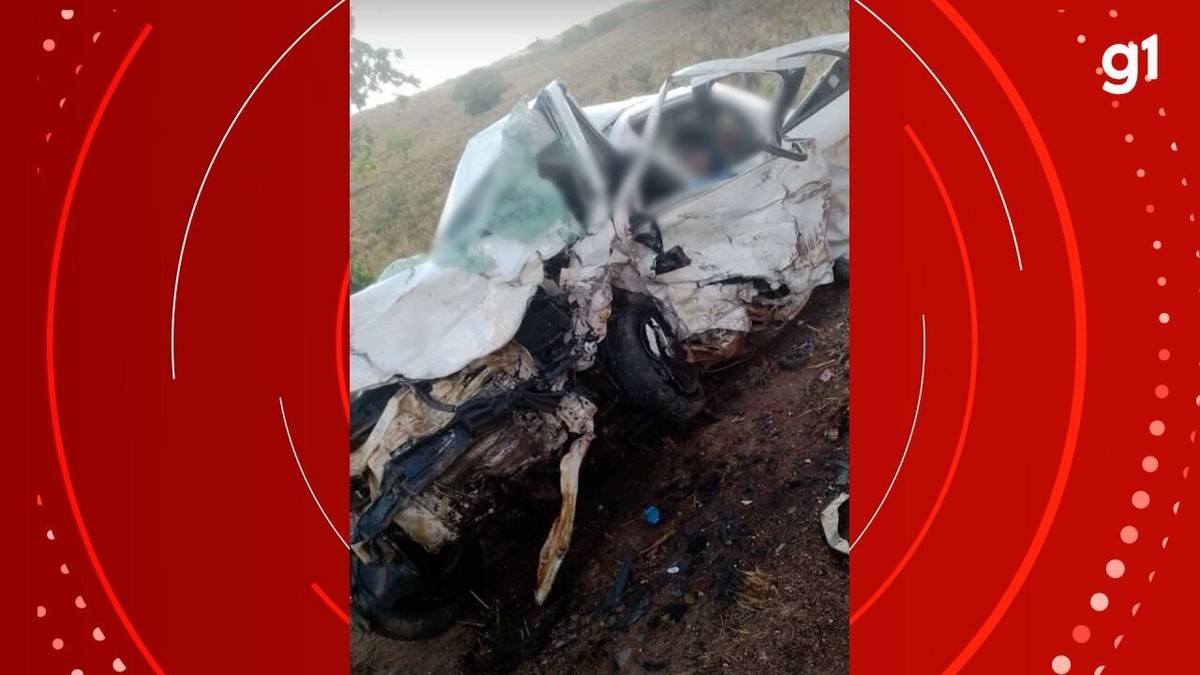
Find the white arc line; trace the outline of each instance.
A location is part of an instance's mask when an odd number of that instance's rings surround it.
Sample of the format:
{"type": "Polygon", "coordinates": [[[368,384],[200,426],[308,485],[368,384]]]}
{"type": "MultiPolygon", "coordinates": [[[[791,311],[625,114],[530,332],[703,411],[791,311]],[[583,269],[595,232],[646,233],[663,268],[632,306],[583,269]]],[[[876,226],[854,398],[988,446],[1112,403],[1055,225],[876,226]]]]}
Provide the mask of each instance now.
{"type": "Polygon", "coordinates": [[[233,128],[251,100],[265,81],[279,64],[306,35],[335,10],[348,0],[339,0],[304,30],[280,55],[261,77],[242,103],[221,138],[205,170],[189,213],[179,253],[172,294],[170,328],[170,351],[171,379],[176,380],[175,337],[177,298],[183,259],[197,206],[216,160],[233,128]]]}
{"type": "Polygon", "coordinates": [[[304,470],[295,448],[286,415],[283,398],[279,397],[279,404],[281,416],[286,436],[297,466],[311,497],[325,520],[338,538],[348,549],[350,548],[345,538],[332,521],[321,504],[314,491],[304,470]]]}
{"type": "Polygon", "coordinates": [[[851,551],[865,534],[877,516],[889,496],[903,466],[911,445],[918,419],[923,395],[926,367],[926,326],[925,315],[921,314],[922,339],[921,362],[920,376],[917,399],[910,429],[900,460],[883,496],[876,508],[858,535],[850,545],[851,551]]]}
{"type": "Polygon", "coordinates": [[[974,129],[957,102],[940,79],[928,64],[918,53],[896,30],[869,7],[860,0],[854,0],[856,4],[860,6],[883,25],[913,55],[929,74],[948,99],[962,120],[980,153],[995,186],[1008,223],[1016,257],[1018,269],[1023,271],[1023,264],[1016,233],[1009,207],[991,162],[974,129]]]}

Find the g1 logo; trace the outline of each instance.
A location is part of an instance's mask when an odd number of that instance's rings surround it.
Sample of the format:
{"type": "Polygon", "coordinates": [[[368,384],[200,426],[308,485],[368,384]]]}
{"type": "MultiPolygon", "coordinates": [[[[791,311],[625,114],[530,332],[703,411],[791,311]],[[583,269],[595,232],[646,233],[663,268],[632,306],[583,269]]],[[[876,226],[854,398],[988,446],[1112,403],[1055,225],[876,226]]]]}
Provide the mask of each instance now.
{"type": "MultiPolygon", "coordinates": [[[[1102,86],[1103,90],[1111,94],[1122,95],[1131,92],[1137,84],[1139,67],[1139,46],[1132,41],[1125,44],[1119,43],[1109,46],[1104,52],[1102,62],[1103,71],[1112,81],[1105,81],[1102,86]],[[1125,61],[1124,66],[1118,69],[1114,62],[1118,56],[1123,56],[1125,61]]],[[[1141,42],[1140,49],[1145,51],[1147,58],[1145,80],[1149,82],[1158,79],[1158,35],[1153,34],[1141,42]]]]}

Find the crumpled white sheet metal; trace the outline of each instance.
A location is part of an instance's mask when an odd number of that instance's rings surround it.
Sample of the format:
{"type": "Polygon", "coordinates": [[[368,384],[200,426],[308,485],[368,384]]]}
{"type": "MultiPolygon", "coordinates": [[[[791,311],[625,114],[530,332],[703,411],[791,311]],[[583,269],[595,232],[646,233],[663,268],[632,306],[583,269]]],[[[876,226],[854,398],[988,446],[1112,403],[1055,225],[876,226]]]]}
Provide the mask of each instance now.
{"type": "Polygon", "coordinates": [[[599,342],[604,339],[613,304],[613,289],[616,270],[624,268],[626,260],[620,252],[613,250],[615,233],[610,222],[607,227],[600,227],[577,242],[572,248],[568,266],[559,273],[558,286],[572,308],[572,332],[579,350],[574,368],[579,372],[593,366],[597,355],[599,342]]]}
{"type": "MultiPolygon", "coordinates": [[[[655,212],[666,248],[681,246],[692,263],[660,276],[653,271],[654,253],[632,241],[626,226],[630,208],[642,208],[636,186],[651,146],[644,145],[616,200],[617,213],[605,198],[588,205],[587,229],[571,248],[569,264],[555,281],[574,309],[575,335],[593,346],[603,335],[612,306],[613,286],[654,294],[673,317],[678,338],[703,341],[717,353],[737,341],[765,316],[790,320],[806,302],[813,288],[832,280],[831,241],[848,230],[848,216],[829,233],[837,178],[831,179],[825,160],[848,168],[848,143],[843,122],[817,120],[792,135],[809,155],[802,163],[763,152],[733,179],[694,192],[655,212]],[[789,293],[762,296],[786,286],[789,293]]],[[[501,349],[516,335],[531,296],[543,282],[543,260],[564,247],[558,231],[551,230],[526,241],[491,236],[476,242],[492,265],[486,270],[438,264],[438,256],[400,270],[351,298],[351,392],[382,383],[397,377],[426,380],[449,377],[472,361],[501,349]]],[[[544,413],[560,446],[568,431],[576,438],[560,463],[561,510],[540,553],[535,600],[544,602],[571,541],[580,467],[593,436],[594,405],[574,393],[565,398],[554,415],[544,413]]],[[[643,137],[652,138],[673,78],[710,81],[734,72],[767,71],[804,65],[804,51],[845,48],[847,34],[814,38],[749,57],[710,62],[681,70],[658,91],[643,137]]],[[[435,243],[442,237],[456,207],[469,198],[502,154],[503,119],[472,140],[458,170],[435,243]]],[[[556,134],[595,195],[610,194],[562,89],[554,82],[543,93],[556,134]]],[[[454,537],[455,513],[446,496],[435,491],[395,515],[395,523],[432,551],[454,537]]],[[[431,411],[403,432],[446,424],[445,415],[431,411]]],[[[621,105],[584,112],[597,121],[612,123],[621,105]]],[[[499,458],[507,445],[499,442],[479,447],[499,458]]],[[[590,365],[595,350],[581,354],[577,367],[590,365]]],[[[371,466],[365,455],[352,461],[360,470],[371,466]]],[[[829,538],[828,512],[821,519],[829,538]]],[[[645,104],[645,97],[621,104],[645,104]]]]}
{"type": "MultiPolygon", "coordinates": [[[[600,339],[611,307],[611,288],[599,293],[599,285],[638,286],[664,301],[677,320],[676,335],[685,339],[710,331],[745,332],[751,326],[747,306],[755,294],[746,283],[720,283],[736,277],[766,280],[774,289],[786,283],[801,306],[813,287],[831,281],[831,260],[848,253],[848,139],[844,100],[794,130],[789,136],[815,140],[822,152],[810,152],[810,160],[798,164],[770,157],[717,190],[688,197],[685,203],[657,215],[666,246],[682,245],[693,264],[657,279],[651,270],[653,257],[640,255],[623,227],[631,208],[644,208],[637,198],[636,177],[644,168],[650,148],[644,145],[616,200],[611,221],[606,199],[590,204],[585,240],[597,254],[618,241],[607,260],[576,254],[560,282],[577,310],[577,331],[600,339]],[[830,179],[825,177],[820,199],[803,174],[827,171],[821,156],[830,163],[835,199],[829,203],[830,179]],[[630,275],[625,256],[637,267],[641,280],[622,284],[630,275]]],[[[525,243],[501,239],[484,243],[497,268],[486,273],[437,265],[437,257],[402,271],[351,297],[351,392],[396,378],[429,379],[450,375],[473,359],[500,348],[516,334],[531,297],[542,280],[542,260],[562,248],[562,240],[549,237],[525,243]]],[[[820,36],[744,58],[705,62],[676,72],[658,91],[643,137],[652,137],[673,80],[709,81],[737,72],[768,71],[806,64],[806,52],[825,49],[845,51],[849,34],[820,36]]],[[[504,118],[470,140],[457,172],[435,242],[444,236],[445,225],[501,154],[504,118]]],[[[578,160],[594,194],[607,194],[602,178],[584,150],[586,144],[562,88],[553,82],[543,92],[555,116],[561,140],[578,160]]],[[[641,97],[591,111],[591,116],[608,120],[621,105],[644,105],[648,99],[641,97]]],[[[535,132],[543,142],[549,130],[540,124],[535,132]]]]}
{"type": "Polygon", "coordinates": [[[827,231],[831,259],[844,258],[849,261],[850,253],[849,176],[849,139],[846,135],[842,141],[829,147],[823,152],[831,176],[834,199],[827,231]]]}
{"type": "Polygon", "coordinates": [[[832,264],[825,239],[825,225],[831,200],[830,184],[819,155],[814,152],[805,163],[770,157],[765,162],[721,185],[720,189],[703,192],[656,215],[666,248],[679,244],[692,261],[690,265],[657,277],[652,270],[653,255],[643,255],[637,263],[647,290],[677,317],[676,335],[685,341],[713,331],[749,332],[752,324],[748,309],[756,293],[751,280],[770,285],[773,290],[786,285],[791,294],[805,298],[814,287],[832,281],[832,264]]]}
{"type": "Polygon", "coordinates": [[[826,542],[832,549],[844,555],[849,555],[851,548],[850,543],[839,534],[839,524],[840,520],[839,509],[841,505],[849,499],[849,494],[841,493],[828,504],[820,514],[820,521],[826,542]]]}
{"type": "MultiPolygon", "coordinates": [[[[832,194],[828,171],[812,139],[796,139],[810,156],[801,163],[762,152],[735,178],[694,193],[655,211],[665,249],[679,245],[692,263],[658,277],[653,270],[655,253],[631,240],[629,233],[623,233],[622,248],[635,262],[644,290],[662,301],[680,341],[708,340],[719,354],[752,327],[749,307],[756,294],[754,280],[765,281],[772,289],[787,285],[794,311],[799,312],[813,288],[833,280],[833,259],[829,257],[826,230],[832,194]]],[[[644,141],[629,175],[625,179],[617,203],[637,208],[638,183],[653,149],[644,141]]],[[[644,137],[653,139],[673,77],[664,82],[647,120],[644,137]]],[[[706,72],[717,78],[738,71],[744,60],[732,59],[719,64],[733,70],[720,70],[717,62],[710,62],[706,72]]],[[[627,206],[613,215],[618,222],[629,220],[627,206]]]]}
{"type": "Polygon", "coordinates": [[[827,232],[831,258],[835,260],[841,257],[849,258],[849,115],[850,95],[847,91],[789,132],[787,138],[812,138],[820,150],[831,177],[834,196],[827,232]]]}
{"type": "MultiPolygon", "coordinates": [[[[548,187],[550,182],[537,177],[536,152],[555,141],[562,144],[590,185],[593,194],[607,194],[607,188],[593,158],[587,155],[585,136],[573,114],[564,89],[554,81],[541,92],[553,125],[541,114],[520,107],[470,140],[456,172],[429,259],[402,270],[350,297],[350,392],[355,392],[399,376],[410,379],[431,379],[450,375],[474,359],[496,351],[514,337],[525,314],[528,302],[543,279],[542,262],[564,248],[568,229],[577,236],[582,229],[563,209],[565,219],[571,221],[548,226],[539,236],[527,237],[520,222],[501,222],[501,228],[510,227],[515,239],[491,226],[468,225],[467,239],[450,230],[488,215],[472,216],[471,209],[488,210],[476,202],[481,194],[495,196],[498,192],[485,190],[493,179],[501,183],[514,171],[548,187]],[[465,255],[488,261],[488,269],[445,259],[465,255]],[[514,155],[512,143],[531,144],[530,148],[521,147],[514,155]]],[[[609,222],[608,204],[598,199],[588,207],[588,223],[609,222]]],[[[519,219],[523,214],[519,210],[506,216],[519,219]]]]}
{"type": "MultiPolygon", "coordinates": [[[[809,155],[802,163],[761,152],[753,165],[734,178],[653,213],[658,223],[665,249],[679,244],[692,263],[658,277],[653,271],[654,252],[631,241],[628,233],[621,237],[624,251],[635,259],[645,290],[663,302],[679,340],[705,342],[711,352],[726,355],[752,326],[751,305],[757,294],[753,281],[766,282],[773,291],[787,285],[786,319],[799,312],[814,287],[832,281],[832,264],[826,234],[833,199],[828,170],[813,138],[795,138],[809,155]]],[[[647,120],[643,139],[654,138],[672,81],[683,79],[704,82],[741,72],[762,71],[805,65],[803,52],[841,45],[849,41],[845,34],[815,38],[747,58],[712,61],[680,70],[664,83],[647,120]]],[[[638,184],[653,149],[644,139],[633,168],[621,187],[615,221],[627,222],[630,208],[640,208],[638,184]]]]}
{"type": "Polygon", "coordinates": [[[542,279],[541,259],[534,254],[512,276],[485,275],[461,268],[444,267],[430,261],[400,272],[355,294],[350,300],[350,391],[356,391],[385,382],[398,375],[411,379],[429,379],[443,377],[459,370],[473,359],[500,348],[516,334],[524,315],[526,305],[542,279]]]}

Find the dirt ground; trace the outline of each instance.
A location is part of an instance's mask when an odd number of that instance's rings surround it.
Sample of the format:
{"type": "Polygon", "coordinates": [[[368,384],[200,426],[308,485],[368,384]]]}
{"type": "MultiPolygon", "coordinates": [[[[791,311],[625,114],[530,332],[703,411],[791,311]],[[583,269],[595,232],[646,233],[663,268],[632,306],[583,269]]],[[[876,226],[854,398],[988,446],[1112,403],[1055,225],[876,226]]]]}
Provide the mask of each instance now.
{"type": "MultiPolygon", "coordinates": [[[[455,628],[432,640],[408,644],[354,631],[351,637],[351,670],[355,674],[645,672],[673,674],[741,672],[833,674],[849,671],[848,602],[848,560],[826,546],[818,519],[823,506],[848,487],[848,288],[835,286],[818,289],[798,324],[789,327],[767,348],[706,378],[711,410],[687,428],[659,429],[633,423],[617,409],[602,415],[598,438],[584,464],[574,540],[546,606],[535,608],[532,599],[538,551],[559,506],[555,498],[523,506],[485,545],[490,573],[474,587],[479,601],[455,628]],[[651,526],[643,514],[646,506],[657,506],[662,519],[651,526]]],[[[548,476],[552,496],[558,479],[548,476]]]]}

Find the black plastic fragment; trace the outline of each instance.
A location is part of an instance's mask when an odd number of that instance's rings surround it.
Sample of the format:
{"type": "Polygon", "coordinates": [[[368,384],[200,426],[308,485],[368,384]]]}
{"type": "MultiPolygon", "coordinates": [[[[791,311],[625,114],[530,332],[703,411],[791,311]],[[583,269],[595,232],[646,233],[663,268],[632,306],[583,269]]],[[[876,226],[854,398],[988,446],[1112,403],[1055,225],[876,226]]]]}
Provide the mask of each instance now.
{"type": "Polygon", "coordinates": [[[630,215],[629,220],[630,231],[634,240],[661,255],[664,251],[661,231],[656,220],[645,213],[635,212],[630,215]]]}
{"type": "Polygon", "coordinates": [[[613,608],[619,605],[622,599],[632,568],[632,560],[630,556],[626,555],[623,559],[613,584],[604,598],[594,611],[594,613],[599,613],[613,608]]]}
{"type": "Polygon", "coordinates": [[[686,254],[681,247],[677,245],[669,250],[660,254],[655,258],[654,265],[654,270],[656,275],[661,275],[687,266],[691,264],[691,260],[686,254]]]}

